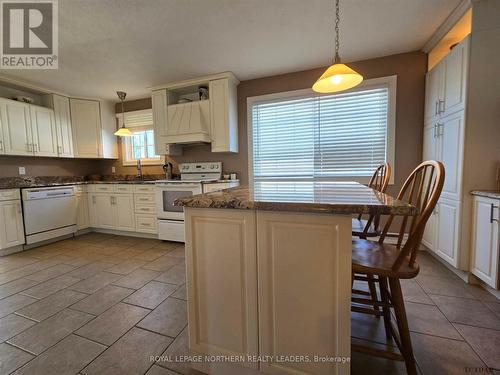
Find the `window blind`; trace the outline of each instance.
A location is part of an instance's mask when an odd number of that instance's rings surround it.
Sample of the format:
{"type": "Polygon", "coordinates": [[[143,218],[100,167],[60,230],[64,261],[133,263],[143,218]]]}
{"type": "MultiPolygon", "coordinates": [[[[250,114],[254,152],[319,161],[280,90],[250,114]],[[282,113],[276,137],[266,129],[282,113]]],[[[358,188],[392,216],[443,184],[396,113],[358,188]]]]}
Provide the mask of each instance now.
{"type": "Polygon", "coordinates": [[[255,180],[313,180],[332,179],[343,177],[371,176],[377,166],[386,161],[387,147],[389,87],[385,84],[378,86],[330,95],[311,94],[304,96],[257,102],[252,105],[253,174],[255,180]]]}

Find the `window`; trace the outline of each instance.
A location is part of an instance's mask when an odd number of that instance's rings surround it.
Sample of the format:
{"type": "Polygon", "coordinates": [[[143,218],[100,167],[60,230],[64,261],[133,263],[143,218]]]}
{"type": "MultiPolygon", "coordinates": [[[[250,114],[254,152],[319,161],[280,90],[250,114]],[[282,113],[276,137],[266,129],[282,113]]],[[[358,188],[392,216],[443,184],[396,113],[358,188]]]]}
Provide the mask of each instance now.
{"type": "MultiPolygon", "coordinates": [[[[148,165],[163,164],[163,158],[160,156],[155,154],[154,139],[154,133],[152,115],[152,109],[147,110],[135,111],[125,113],[125,124],[134,135],[130,137],[121,137],[122,147],[122,153],[123,165],[136,165],[139,158],[142,164],[148,165]]],[[[121,114],[117,114],[119,121],[119,126],[121,126],[122,119],[121,114]]]]}
{"type": "Polygon", "coordinates": [[[366,182],[379,164],[387,162],[394,166],[394,143],[396,76],[368,80],[354,89],[335,94],[318,94],[309,89],[291,92],[248,98],[249,140],[249,161],[250,181],[324,181],[347,180],[366,182]]]}

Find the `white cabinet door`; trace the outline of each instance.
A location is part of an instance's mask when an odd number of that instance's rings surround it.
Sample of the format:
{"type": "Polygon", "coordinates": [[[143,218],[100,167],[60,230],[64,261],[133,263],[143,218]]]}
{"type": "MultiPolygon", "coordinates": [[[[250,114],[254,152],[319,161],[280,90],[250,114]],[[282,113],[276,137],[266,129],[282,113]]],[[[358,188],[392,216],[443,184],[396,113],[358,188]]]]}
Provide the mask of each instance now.
{"type": "Polygon", "coordinates": [[[98,101],[78,99],[70,99],[71,116],[73,131],[73,144],[75,157],[88,158],[97,158],[101,156],[101,133],[100,110],[99,103],[98,101]]]}
{"type": "Polygon", "coordinates": [[[482,197],[474,197],[473,218],[472,245],[472,259],[471,272],[480,279],[495,289],[499,288],[499,215],[499,201],[482,197]]]}
{"type": "Polygon", "coordinates": [[[115,104],[110,101],[100,101],[101,137],[101,157],[108,159],[118,159],[118,143],[117,136],[114,135],[117,129],[117,122],[115,108],[115,104]]]}
{"type": "Polygon", "coordinates": [[[53,109],[31,105],[30,107],[31,117],[31,124],[32,144],[35,155],[40,156],[58,156],[56,127],[53,109]]]}
{"type": "Polygon", "coordinates": [[[10,155],[33,155],[33,148],[31,140],[31,131],[30,108],[28,104],[5,99],[0,99],[0,107],[2,123],[3,139],[5,154],[10,155]]]}
{"type": "Polygon", "coordinates": [[[165,140],[167,129],[167,106],[168,102],[166,90],[158,90],[152,92],[152,102],[153,120],[155,140],[155,151],[157,155],[164,155],[166,152],[166,138],[165,140]]]}
{"type": "Polygon", "coordinates": [[[452,49],[452,51],[444,58],[442,64],[444,64],[443,95],[441,106],[439,109],[441,114],[445,116],[463,109],[465,108],[468,66],[469,54],[469,43],[470,37],[468,37],[452,49]]]}
{"type": "Polygon", "coordinates": [[[89,205],[88,198],[87,194],[80,194],[82,195],[77,195],[77,228],[78,230],[82,230],[87,228],[90,226],[89,209],[89,205]]]}
{"type": "Polygon", "coordinates": [[[236,85],[228,79],[209,81],[210,105],[211,145],[212,152],[238,152],[237,107],[236,85]]]}
{"type": "MultiPolygon", "coordinates": [[[[255,211],[207,209],[199,210],[187,208],[185,217],[186,223],[186,251],[188,304],[189,323],[188,327],[190,348],[193,352],[201,355],[248,356],[258,355],[257,275],[255,211]]],[[[254,369],[258,368],[258,362],[246,362],[246,366],[254,369]]]]}
{"type": "Polygon", "coordinates": [[[439,120],[437,133],[439,146],[439,159],[444,163],[446,174],[442,193],[441,197],[458,200],[461,200],[462,172],[463,159],[464,131],[464,122],[463,111],[462,111],[443,118],[439,120]]]}
{"type": "Polygon", "coordinates": [[[108,194],[94,194],[95,198],[94,211],[96,226],[97,228],[110,229],[115,229],[115,216],[114,203],[113,196],[108,194]]]}
{"type": "Polygon", "coordinates": [[[456,268],[458,265],[458,252],[460,228],[460,203],[444,199],[441,199],[437,207],[437,243],[436,254],[456,268]]]}
{"type": "MultiPolygon", "coordinates": [[[[259,313],[259,351],[261,356],[277,357],[298,355],[328,357],[350,357],[350,309],[351,287],[350,281],[351,259],[351,221],[350,217],[257,211],[257,241],[259,313]]],[[[270,361],[261,363],[261,371],[268,374],[309,374],[324,375],[348,373],[349,368],[333,363],[305,362],[287,363],[270,361]]]]}
{"type": "MultiPolygon", "coordinates": [[[[434,122],[431,122],[424,127],[423,152],[423,161],[430,160],[434,160],[438,159],[437,153],[438,155],[437,133],[437,129],[434,122]]],[[[437,231],[436,227],[437,223],[435,219],[435,213],[428,219],[422,240],[422,243],[429,249],[435,252],[436,246],[436,238],[437,231]]]]}
{"type": "Polygon", "coordinates": [[[24,231],[22,214],[21,203],[18,199],[14,201],[6,201],[0,202],[0,249],[4,249],[25,243],[24,231]]]}
{"type": "Polygon", "coordinates": [[[425,121],[429,121],[438,116],[439,105],[439,101],[441,97],[442,90],[443,72],[443,63],[441,62],[433,67],[426,75],[425,105],[425,110],[424,115],[425,121]]]}
{"type": "Polygon", "coordinates": [[[69,98],[57,95],[52,95],[52,103],[54,111],[57,135],[58,153],[59,157],[73,157],[73,140],[71,123],[70,104],[69,98]]]}
{"type": "Polygon", "coordinates": [[[128,231],[135,231],[134,199],[132,194],[124,194],[122,195],[118,194],[113,196],[113,202],[115,214],[115,229],[119,230],[128,231]]]}

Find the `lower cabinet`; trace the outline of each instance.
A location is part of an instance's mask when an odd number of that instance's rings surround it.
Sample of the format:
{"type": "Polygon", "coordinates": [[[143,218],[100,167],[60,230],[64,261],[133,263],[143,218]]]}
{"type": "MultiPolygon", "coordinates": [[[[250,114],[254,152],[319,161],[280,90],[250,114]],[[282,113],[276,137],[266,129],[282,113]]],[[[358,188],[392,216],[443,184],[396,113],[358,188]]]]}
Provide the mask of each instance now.
{"type": "Polygon", "coordinates": [[[477,196],[474,197],[473,212],[472,242],[471,251],[472,249],[471,264],[471,272],[480,279],[493,288],[498,289],[500,285],[499,278],[499,212],[500,200],[477,196]]]}
{"type": "Polygon", "coordinates": [[[455,267],[458,267],[459,261],[460,236],[461,220],[461,202],[442,198],[436,206],[426,225],[426,228],[421,242],[430,250],[447,262],[455,267]]]}
{"type": "Polygon", "coordinates": [[[155,201],[154,186],[143,184],[139,185],[123,184],[97,184],[88,186],[88,206],[89,226],[94,228],[154,234],[158,233],[157,226],[156,208],[155,201]]]}
{"type": "Polygon", "coordinates": [[[0,191],[0,249],[6,249],[15,246],[21,245],[25,243],[24,230],[20,194],[19,189],[13,189],[11,190],[4,190],[0,191]]]}
{"type": "Polygon", "coordinates": [[[90,224],[89,214],[88,195],[85,186],[76,186],[77,211],[77,230],[83,230],[89,228],[90,224]]]}
{"type": "Polygon", "coordinates": [[[210,364],[201,364],[195,369],[212,374],[253,374],[257,372],[288,375],[309,374],[324,375],[349,373],[349,366],[339,367],[333,362],[314,361],[314,357],[350,356],[351,217],[345,216],[256,211],[188,208],[185,212],[187,277],[189,330],[189,346],[192,354],[272,358],[268,361],[253,361],[239,362],[232,370],[224,372],[210,364]],[[290,361],[278,360],[289,356],[308,356],[312,361],[290,361]]]}
{"type": "Polygon", "coordinates": [[[106,229],[128,231],[135,231],[135,218],[133,200],[133,194],[125,194],[89,193],[89,200],[90,222],[91,227],[106,229]]]}

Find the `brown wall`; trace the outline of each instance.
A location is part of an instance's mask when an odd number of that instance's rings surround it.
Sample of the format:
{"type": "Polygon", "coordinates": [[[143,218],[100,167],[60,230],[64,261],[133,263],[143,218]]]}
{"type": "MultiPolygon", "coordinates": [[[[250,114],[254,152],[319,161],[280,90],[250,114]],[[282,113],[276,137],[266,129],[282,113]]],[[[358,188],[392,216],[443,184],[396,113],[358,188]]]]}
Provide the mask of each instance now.
{"type": "Polygon", "coordinates": [[[83,159],[47,158],[36,157],[0,156],[0,177],[10,177],[19,176],[18,171],[19,166],[25,166],[27,176],[85,176],[91,174],[98,174],[102,173],[113,165],[114,161],[83,159]]]}
{"type": "MultiPolygon", "coordinates": [[[[374,59],[350,63],[353,68],[358,71],[367,79],[393,75],[397,75],[396,151],[395,180],[395,186],[389,188],[390,193],[396,193],[406,177],[421,160],[422,152],[423,117],[425,77],[427,65],[427,56],[421,52],[412,52],[374,59]]],[[[170,158],[174,162],[207,161],[222,161],[226,172],[237,172],[243,184],[248,183],[247,136],[247,97],[300,89],[311,87],[314,82],[322,73],[324,68],[316,69],[240,82],[238,89],[239,139],[239,154],[232,154],[210,153],[210,145],[184,146],[183,156],[170,158]]],[[[134,173],[135,167],[123,167],[119,160],[116,165],[117,173],[127,174],[134,173]]],[[[146,173],[161,173],[161,167],[146,167],[146,173]]],[[[136,108],[143,109],[148,107],[136,108]]]]}

